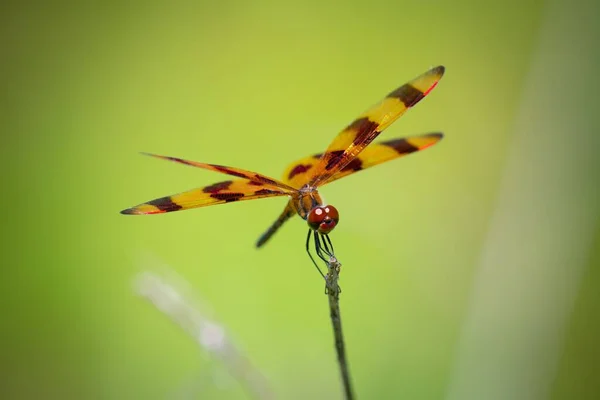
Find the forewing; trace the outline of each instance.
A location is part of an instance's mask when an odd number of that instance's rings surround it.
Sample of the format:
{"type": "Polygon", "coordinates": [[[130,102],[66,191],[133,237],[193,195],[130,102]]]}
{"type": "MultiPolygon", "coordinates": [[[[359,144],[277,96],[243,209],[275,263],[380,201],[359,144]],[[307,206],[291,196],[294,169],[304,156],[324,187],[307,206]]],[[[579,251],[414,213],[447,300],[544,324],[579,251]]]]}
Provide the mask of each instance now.
{"type": "Polygon", "coordinates": [[[219,182],[205,187],[195,189],[181,193],[156,199],[143,203],[131,208],[121,211],[122,214],[138,215],[163,213],[232,202],[255,199],[278,196],[284,196],[289,195],[289,191],[279,189],[254,181],[243,179],[219,182]]]}
{"type": "Polygon", "coordinates": [[[142,154],[161,159],[195,167],[201,168],[249,180],[267,187],[278,188],[288,192],[291,194],[295,192],[295,189],[285,184],[267,176],[254,172],[234,167],[222,166],[223,165],[210,164],[186,160],[179,158],[159,155],[148,153],[142,153],[142,154]]]}
{"type": "Polygon", "coordinates": [[[321,157],[316,167],[312,169],[308,182],[313,186],[318,186],[329,181],[331,177],[348,165],[359,154],[386,128],[428,94],[436,85],[443,75],[444,67],[438,66],[403,85],[389,94],[379,103],[371,108],[356,119],[336,137],[321,157]]]}

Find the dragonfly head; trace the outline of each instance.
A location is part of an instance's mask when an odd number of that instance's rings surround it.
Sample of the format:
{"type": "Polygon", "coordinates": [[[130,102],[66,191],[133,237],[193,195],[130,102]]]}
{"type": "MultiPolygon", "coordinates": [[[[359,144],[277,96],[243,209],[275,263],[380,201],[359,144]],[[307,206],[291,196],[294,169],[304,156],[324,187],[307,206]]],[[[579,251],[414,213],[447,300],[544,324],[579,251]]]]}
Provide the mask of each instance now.
{"type": "Polygon", "coordinates": [[[338,212],[336,208],[330,205],[326,205],[324,206],[317,206],[311,209],[307,217],[308,224],[311,229],[323,234],[327,234],[334,229],[337,224],[339,220],[339,216],[338,212]]]}

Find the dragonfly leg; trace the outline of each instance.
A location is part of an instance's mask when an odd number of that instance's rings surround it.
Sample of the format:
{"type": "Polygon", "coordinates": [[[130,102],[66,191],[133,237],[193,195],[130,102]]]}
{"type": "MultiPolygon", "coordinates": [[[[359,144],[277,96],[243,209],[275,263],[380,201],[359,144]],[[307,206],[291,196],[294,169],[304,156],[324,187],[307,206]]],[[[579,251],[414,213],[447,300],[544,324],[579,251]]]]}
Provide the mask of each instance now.
{"type": "MultiPolygon", "coordinates": [[[[310,251],[310,245],[311,229],[309,229],[306,242],[306,250],[311,260],[322,277],[325,279],[325,276],[319,267],[312,255],[310,251]]],[[[317,249],[317,253],[322,260],[324,258],[320,255],[318,250],[317,249]]]]}
{"type": "Polygon", "coordinates": [[[324,249],[323,250],[326,255],[330,257],[335,257],[334,252],[333,245],[328,235],[322,233],[321,237],[325,239],[322,240],[324,249]]]}
{"type": "Polygon", "coordinates": [[[328,235],[326,234],[322,236],[326,237],[325,238],[327,242],[331,248],[331,255],[334,256],[334,248],[332,243],[328,235]]]}
{"type": "MultiPolygon", "coordinates": [[[[314,231],[314,236],[315,248],[318,256],[325,262],[329,265],[331,257],[335,257],[333,249],[333,245],[328,235],[317,233],[319,232],[314,231]],[[324,237],[323,239],[320,237],[324,237]]],[[[326,285],[324,290],[325,294],[329,294],[329,289],[327,285],[326,285]]],[[[337,293],[340,294],[341,292],[341,288],[338,284],[337,293]]]]}
{"type": "Polygon", "coordinates": [[[323,246],[320,239],[320,234],[316,231],[314,231],[314,235],[315,247],[317,254],[323,261],[327,263],[329,261],[329,257],[327,256],[331,256],[330,252],[327,251],[323,246]]]}

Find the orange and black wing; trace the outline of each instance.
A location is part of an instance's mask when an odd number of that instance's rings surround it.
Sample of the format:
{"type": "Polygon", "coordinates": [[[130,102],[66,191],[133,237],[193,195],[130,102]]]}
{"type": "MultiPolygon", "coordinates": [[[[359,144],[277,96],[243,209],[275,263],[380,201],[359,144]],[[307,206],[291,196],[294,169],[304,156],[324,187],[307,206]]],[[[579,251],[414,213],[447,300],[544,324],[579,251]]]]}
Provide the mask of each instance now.
{"type": "MultiPolygon", "coordinates": [[[[431,133],[427,134],[411,136],[372,144],[365,149],[349,163],[345,165],[342,169],[338,171],[327,180],[320,183],[321,186],[334,181],[340,178],[382,163],[397,158],[425,149],[437,143],[443,138],[443,134],[439,133],[431,133]]],[[[310,176],[314,176],[315,170],[319,164],[322,154],[317,154],[302,159],[290,164],[284,173],[283,181],[291,186],[300,187],[305,184],[310,176]]]]}
{"type": "Polygon", "coordinates": [[[290,195],[290,192],[272,188],[254,181],[238,179],[219,182],[205,187],[194,189],[181,193],[152,200],[122,211],[122,214],[134,215],[155,214],[163,213],[213,205],[269,197],[290,195]]]}
{"type": "Polygon", "coordinates": [[[276,180],[267,176],[254,172],[234,167],[231,167],[214,164],[210,164],[186,160],[179,158],[146,153],[142,153],[142,154],[161,159],[195,167],[201,168],[249,180],[267,186],[281,189],[285,191],[296,192],[296,190],[282,182],[276,180]]]}
{"type": "Polygon", "coordinates": [[[322,155],[316,166],[312,170],[307,182],[312,186],[318,186],[332,180],[330,178],[342,170],[349,164],[386,128],[428,94],[433,89],[444,74],[444,66],[438,66],[403,85],[387,95],[381,102],[371,108],[356,119],[341,132],[337,136],[322,155]]]}
{"type": "Polygon", "coordinates": [[[211,170],[244,179],[229,180],[177,194],[160,198],[143,203],[131,208],[121,211],[122,214],[131,214],[135,215],[154,214],[176,211],[218,204],[228,203],[238,201],[278,196],[290,196],[296,194],[297,190],[283,183],[263,175],[253,172],[237,168],[189,161],[178,158],[147,154],[155,157],[188,165],[211,170]]]}

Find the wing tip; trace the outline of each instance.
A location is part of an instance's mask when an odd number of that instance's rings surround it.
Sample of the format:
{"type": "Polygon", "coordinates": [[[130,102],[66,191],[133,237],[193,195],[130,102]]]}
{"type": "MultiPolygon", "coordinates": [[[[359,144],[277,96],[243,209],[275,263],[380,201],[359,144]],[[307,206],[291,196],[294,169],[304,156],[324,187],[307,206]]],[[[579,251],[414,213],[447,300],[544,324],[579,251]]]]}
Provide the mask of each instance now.
{"type": "Polygon", "coordinates": [[[430,70],[430,72],[431,74],[439,76],[440,78],[444,75],[445,71],[445,67],[442,65],[438,65],[430,70]]]}
{"type": "Polygon", "coordinates": [[[139,207],[134,207],[132,208],[131,208],[120,211],[120,214],[125,215],[146,215],[161,214],[166,212],[168,211],[160,210],[160,209],[148,211],[143,211],[138,208],[139,207]]]}
{"type": "Polygon", "coordinates": [[[430,133],[421,135],[422,138],[428,139],[432,139],[432,140],[419,146],[419,150],[424,150],[436,144],[443,139],[444,135],[442,132],[432,132],[434,133],[430,133]]]}
{"type": "MultiPolygon", "coordinates": [[[[159,214],[167,212],[167,211],[161,209],[154,206],[149,209],[146,207],[152,204],[145,203],[137,206],[120,211],[120,214],[127,215],[146,215],[159,214]]],[[[173,210],[168,210],[171,211],[173,210]]]]}
{"type": "Polygon", "coordinates": [[[125,215],[139,215],[143,214],[141,213],[135,208],[127,208],[129,209],[125,209],[121,211],[120,210],[120,214],[125,215]]]}
{"type": "Polygon", "coordinates": [[[162,159],[171,159],[171,157],[168,157],[152,153],[141,151],[138,153],[144,156],[147,156],[162,159]]]}

